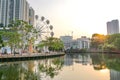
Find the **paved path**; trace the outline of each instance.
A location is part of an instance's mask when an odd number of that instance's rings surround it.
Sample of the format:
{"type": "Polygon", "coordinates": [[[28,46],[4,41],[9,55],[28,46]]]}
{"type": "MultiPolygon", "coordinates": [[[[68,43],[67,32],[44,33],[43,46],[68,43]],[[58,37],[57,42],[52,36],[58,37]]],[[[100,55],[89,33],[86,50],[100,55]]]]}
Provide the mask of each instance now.
{"type": "Polygon", "coordinates": [[[16,55],[12,54],[6,54],[0,55],[0,59],[7,58],[22,58],[22,57],[24,58],[27,57],[25,58],[30,57],[40,57],[45,56],[43,57],[47,56],[51,56],[64,55],[66,53],[60,52],[52,52],[50,53],[29,53],[15,54],[16,55]]]}

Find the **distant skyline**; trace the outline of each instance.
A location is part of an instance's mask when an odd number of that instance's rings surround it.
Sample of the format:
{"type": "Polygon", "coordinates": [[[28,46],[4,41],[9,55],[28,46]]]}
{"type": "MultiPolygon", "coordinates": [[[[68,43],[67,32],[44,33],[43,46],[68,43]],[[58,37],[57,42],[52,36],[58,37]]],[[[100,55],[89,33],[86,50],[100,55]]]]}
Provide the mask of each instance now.
{"type": "Polygon", "coordinates": [[[120,20],[120,1],[118,0],[27,0],[34,9],[35,10],[35,14],[40,15],[38,16],[43,16],[50,20],[50,22],[54,27],[55,37],[57,37],[67,35],[71,35],[73,31],[73,34],[74,38],[81,37],[81,36],[85,36],[92,37],[90,36],[94,33],[107,34],[107,29],[106,22],[110,21],[114,19],[116,19],[120,20]]]}

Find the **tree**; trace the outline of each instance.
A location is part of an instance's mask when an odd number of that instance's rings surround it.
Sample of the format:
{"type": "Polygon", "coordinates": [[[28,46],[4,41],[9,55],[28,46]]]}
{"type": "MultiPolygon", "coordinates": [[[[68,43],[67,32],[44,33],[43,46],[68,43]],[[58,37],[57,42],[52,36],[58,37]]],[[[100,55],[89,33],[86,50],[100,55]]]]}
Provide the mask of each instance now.
{"type": "Polygon", "coordinates": [[[33,37],[34,39],[33,33],[34,32],[32,32],[34,28],[32,27],[34,26],[30,25],[26,22],[22,20],[15,20],[17,21],[12,21],[11,25],[10,23],[9,26],[11,31],[16,32],[19,34],[20,34],[21,43],[20,43],[22,47],[20,47],[24,50],[25,49],[25,45],[29,45],[29,46],[33,44],[34,40],[33,37]]]}
{"type": "Polygon", "coordinates": [[[19,44],[22,40],[20,38],[20,34],[19,34],[16,32],[5,31],[0,33],[3,33],[1,34],[3,38],[4,37],[7,41],[3,43],[5,43],[8,44],[11,48],[11,54],[13,49],[15,54],[15,49],[18,48],[19,48],[19,44]]]}
{"type": "Polygon", "coordinates": [[[0,36],[0,50],[3,45],[3,41],[1,35],[0,36]]]}
{"type": "MultiPolygon", "coordinates": [[[[105,43],[105,44],[110,45],[112,45],[114,49],[119,50],[120,48],[120,34],[119,33],[117,34],[108,35],[106,40],[105,43]]],[[[112,49],[111,48],[111,50],[112,50],[112,49]]]]}
{"type": "Polygon", "coordinates": [[[44,40],[37,46],[39,47],[48,46],[48,49],[51,51],[59,51],[63,49],[64,47],[63,43],[60,39],[52,37],[48,37],[50,38],[46,38],[46,40],[44,40]]]}
{"type": "Polygon", "coordinates": [[[107,38],[106,42],[109,44],[111,44],[117,39],[115,38],[120,38],[120,34],[119,33],[117,34],[108,35],[107,38]]]}
{"type": "Polygon", "coordinates": [[[98,49],[99,47],[100,46],[104,44],[106,37],[105,35],[95,33],[95,34],[92,35],[91,42],[91,47],[94,48],[98,49]]]}
{"type": "Polygon", "coordinates": [[[9,26],[9,30],[7,30],[4,28],[1,32],[0,30],[1,35],[8,41],[6,42],[11,48],[12,50],[13,48],[15,53],[15,49],[18,48],[22,48],[24,50],[26,43],[27,45],[34,42],[34,38],[33,40],[34,36],[31,34],[33,34],[32,29],[33,31],[33,26],[30,25],[26,22],[22,20],[14,20],[16,21],[12,21],[8,26],[9,26]]]}
{"type": "Polygon", "coordinates": [[[4,28],[2,27],[4,27],[3,23],[0,23],[0,27],[4,28]]]}
{"type": "Polygon", "coordinates": [[[116,38],[116,40],[114,42],[114,46],[116,46],[116,47],[119,51],[120,47],[120,38],[116,38]]]}
{"type": "Polygon", "coordinates": [[[112,44],[104,43],[104,45],[102,45],[102,49],[105,51],[111,52],[109,51],[115,50],[115,46],[112,44]]]}
{"type": "Polygon", "coordinates": [[[63,42],[59,39],[56,38],[52,45],[49,46],[49,50],[55,51],[59,51],[63,50],[64,44],[63,46],[63,42]]]}

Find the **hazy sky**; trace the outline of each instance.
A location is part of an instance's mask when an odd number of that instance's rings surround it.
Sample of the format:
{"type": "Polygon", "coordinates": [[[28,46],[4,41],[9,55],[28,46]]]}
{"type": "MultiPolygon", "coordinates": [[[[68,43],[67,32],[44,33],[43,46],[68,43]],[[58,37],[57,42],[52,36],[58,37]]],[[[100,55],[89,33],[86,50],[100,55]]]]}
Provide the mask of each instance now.
{"type": "Polygon", "coordinates": [[[27,0],[34,9],[37,15],[38,14],[39,16],[43,16],[50,20],[51,24],[55,27],[54,28],[55,37],[57,37],[65,35],[71,35],[71,34],[73,30],[73,34],[74,38],[76,38],[82,36],[90,36],[94,33],[98,33],[105,34],[107,33],[106,27],[106,23],[107,21],[111,21],[113,19],[118,19],[119,21],[120,15],[120,0],[27,0]]]}

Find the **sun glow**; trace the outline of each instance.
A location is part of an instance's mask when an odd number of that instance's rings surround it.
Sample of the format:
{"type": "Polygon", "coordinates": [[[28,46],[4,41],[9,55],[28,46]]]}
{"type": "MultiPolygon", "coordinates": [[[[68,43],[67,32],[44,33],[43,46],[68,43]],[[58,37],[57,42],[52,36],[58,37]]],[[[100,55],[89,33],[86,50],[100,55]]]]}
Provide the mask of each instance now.
{"type": "Polygon", "coordinates": [[[72,32],[73,30],[73,38],[74,36],[76,37],[85,36],[89,35],[91,38],[91,35],[95,33],[104,34],[106,35],[107,31],[106,22],[111,20],[114,19],[119,19],[120,21],[120,13],[119,9],[120,5],[119,4],[119,0],[36,0],[37,3],[34,2],[34,0],[28,0],[35,10],[38,15],[44,16],[49,19],[52,24],[54,28],[54,30],[53,28],[56,37],[58,36],[62,36],[68,34],[68,32],[72,32]],[[109,1],[109,5],[108,3],[109,1]],[[41,9],[38,9],[39,8],[41,9]]]}
{"type": "Polygon", "coordinates": [[[90,4],[86,3],[86,0],[81,2],[80,0],[74,0],[76,1],[72,0],[65,0],[67,1],[65,5],[65,7],[60,9],[59,13],[63,14],[62,15],[61,17],[64,17],[63,21],[66,22],[63,24],[69,24],[68,27],[67,25],[65,30],[71,29],[74,33],[74,35],[80,36],[81,34],[82,36],[85,35],[85,36],[92,35],[94,33],[106,34],[106,27],[103,26],[106,26],[106,22],[103,20],[102,20],[105,24],[101,23],[98,19],[97,20],[98,14],[96,14],[93,12],[95,8],[94,9],[94,5],[92,5],[88,7],[89,6],[86,6],[90,4]],[[96,18],[93,20],[93,19],[95,16],[96,18]],[[91,11],[90,12],[90,9],[93,10],[91,11]],[[83,9],[84,6],[84,11],[83,9]],[[87,8],[91,8],[89,9],[87,8]],[[84,5],[85,4],[87,5],[84,5]],[[62,12],[63,11],[65,12],[62,12]],[[101,27],[102,26],[104,27],[101,27]]]}

